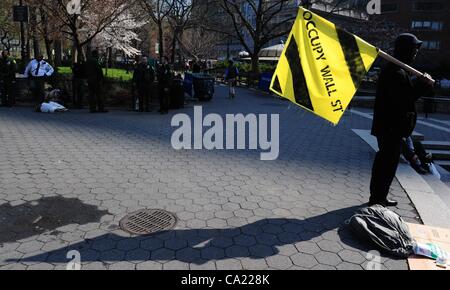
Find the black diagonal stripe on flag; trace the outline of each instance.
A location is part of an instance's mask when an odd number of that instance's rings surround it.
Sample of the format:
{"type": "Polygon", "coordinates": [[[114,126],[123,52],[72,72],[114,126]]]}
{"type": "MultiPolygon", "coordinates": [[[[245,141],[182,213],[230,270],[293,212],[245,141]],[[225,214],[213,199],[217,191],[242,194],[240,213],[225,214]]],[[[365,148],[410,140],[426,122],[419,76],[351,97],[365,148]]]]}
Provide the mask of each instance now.
{"type": "Polygon", "coordinates": [[[356,39],[354,35],[336,26],[337,36],[338,34],[339,41],[343,50],[347,65],[349,69],[355,88],[358,88],[364,77],[367,73],[356,39]]]}
{"type": "Polygon", "coordinates": [[[292,76],[294,95],[297,103],[313,111],[314,109],[310,97],[301,63],[298,46],[295,37],[291,37],[291,40],[286,51],[285,55],[288,61],[288,62],[292,76]]]}
{"type": "Polygon", "coordinates": [[[283,94],[279,80],[278,76],[276,76],[275,79],[275,81],[274,81],[272,89],[279,93],[280,95],[284,95],[283,94]]]}

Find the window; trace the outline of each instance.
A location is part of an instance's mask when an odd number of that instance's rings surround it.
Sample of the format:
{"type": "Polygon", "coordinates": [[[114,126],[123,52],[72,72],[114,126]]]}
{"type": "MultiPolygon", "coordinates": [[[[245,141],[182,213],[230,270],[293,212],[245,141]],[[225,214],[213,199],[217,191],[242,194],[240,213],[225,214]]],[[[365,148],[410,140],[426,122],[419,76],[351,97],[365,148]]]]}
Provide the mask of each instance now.
{"type": "Polygon", "coordinates": [[[437,51],[435,50],[440,50],[440,41],[424,41],[422,47],[423,49],[437,51]]]}
{"type": "Polygon", "coordinates": [[[441,22],[432,22],[432,26],[431,29],[436,31],[440,31],[443,30],[443,23],[441,22]]]}
{"type": "Polygon", "coordinates": [[[443,4],[440,2],[418,2],[414,3],[414,10],[419,11],[438,11],[443,9],[443,4]]]}
{"type": "Polygon", "coordinates": [[[442,31],[443,29],[443,22],[435,21],[412,21],[411,28],[417,30],[425,30],[442,31]]]}
{"type": "Polygon", "coordinates": [[[382,4],[381,7],[381,12],[384,13],[394,12],[398,11],[398,4],[394,3],[385,3],[387,4],[382,4]]]}

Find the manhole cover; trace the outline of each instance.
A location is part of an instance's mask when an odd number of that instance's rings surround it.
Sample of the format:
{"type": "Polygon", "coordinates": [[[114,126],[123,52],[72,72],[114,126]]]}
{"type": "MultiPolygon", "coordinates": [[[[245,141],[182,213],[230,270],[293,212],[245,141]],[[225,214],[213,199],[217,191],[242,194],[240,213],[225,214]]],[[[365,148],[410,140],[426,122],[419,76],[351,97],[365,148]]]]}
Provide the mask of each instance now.
{"type": "Polygon", "coordinates": [[[152,209],[148,210],[144,209],[133,213],[123,218],[120,222],[120,228],[125,231],[137,235],[145,235],[168,230],[172,229],[176,226],[177,220],[176,216],[173,214],[163,210],[158,210],[152,209]]]}

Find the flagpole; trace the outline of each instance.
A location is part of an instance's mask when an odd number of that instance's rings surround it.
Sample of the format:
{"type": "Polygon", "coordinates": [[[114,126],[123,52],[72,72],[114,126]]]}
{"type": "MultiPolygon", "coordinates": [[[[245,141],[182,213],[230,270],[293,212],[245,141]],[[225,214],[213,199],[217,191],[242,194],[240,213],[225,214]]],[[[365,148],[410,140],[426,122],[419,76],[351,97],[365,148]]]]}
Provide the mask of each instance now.
{"type": "Polygon", "coordinates": [[[429,78],[432,83],[434,84],[436,81],[433,79],[429,77],[425,77],[427,76],[423,73],[404,63],[393,57],[385,52],[381,50],[379,50],[379,56],[386,60],[395,64],[399,66],[412,74],[417,76],[420,77],[429,78]]]}

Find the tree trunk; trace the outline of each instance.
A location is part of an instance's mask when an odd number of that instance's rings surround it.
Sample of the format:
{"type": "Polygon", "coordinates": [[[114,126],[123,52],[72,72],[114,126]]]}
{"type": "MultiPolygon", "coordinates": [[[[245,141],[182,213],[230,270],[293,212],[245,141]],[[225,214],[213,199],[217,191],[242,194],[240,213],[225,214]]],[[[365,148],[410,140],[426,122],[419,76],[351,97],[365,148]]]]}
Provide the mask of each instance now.
{"type": "Polygon", "coordinates": [[[257,80],[259,73],[259,50],[257,51],[255,50],[251,57],[251,78],[250,76],[251,84],[252,84],[257,80]]]}
{"type": "Polygon", "coordinates": [[[34,57],[36,58],[37,57],[41,54],[40,51],[38,34],[37,29],[37,21],[36,8],[34,7],[30,7],[30,20],[32,36],[33,46],[34,57]]]}
{"type": "Polygon", "coordinates": [[[83,52],[83,48],[79,42],[77,41],[74,42],[73,55],[73,63],[80,62],[80,61],[84,61],[86,60],[85,56],[83,52]]]}
{"type": "Polygon", "coordinates": [[[175,30],[173,34],[172,45],[172,46],[171,63],[173,64],[175,63],[176,53],[176,49],[177,35],[177,31],[175,30]]]}
{"type": "Polygon", "coordinates": [[[159,58],[161,62],[162,62],[164,54],[164,41],[163,36],[164,38],[163,31],[162,23],[160,20],[157,24],[158,26],[158,30],[159,48],[159,58]]]}
{"type": "Polygon", "coordinates": [[[44,39],[48,61],[52,64],[54,64],[54,62],[52,50],[52,44],[53,42],[49,37],[48,21],[47,14],[43,8],[41,7],[39,10],[41,17],[41,19],[43,31],[42,35],[44,39]]]}
{"type": "Polygon", "coordinates": [[[60,39],[56,39],[54,42],[55,58],[54,63],[55,61],[55,66],[58,67],[62,65],[62,44],[60,39]]]}
{"type": "Polygon", "coordinates": [[[26,46],[26,60],[29,60],[31,57],[31,51],[30,36],[30,32],[28,28],[27,27],[27,31],[26,46]]]}
{"type": "Polygon", "coordinates": [[[108,67],[111,68],[113,67],[113,50],[111,46],[109,49],[108,47],[108,57],[107,61],[108,63],[108,67]]]}
{"type": "Polygon", "coordinates": [[[54,65],[54,61],[52,51],[52,44],[51,46],[52,41],[50,41],[46,36],[45,39],[45,43],[46,51],[48,58],[47,58],[49,63],[52,65],[54,65]]]}

